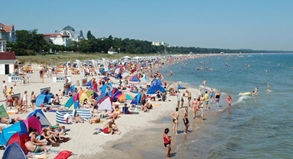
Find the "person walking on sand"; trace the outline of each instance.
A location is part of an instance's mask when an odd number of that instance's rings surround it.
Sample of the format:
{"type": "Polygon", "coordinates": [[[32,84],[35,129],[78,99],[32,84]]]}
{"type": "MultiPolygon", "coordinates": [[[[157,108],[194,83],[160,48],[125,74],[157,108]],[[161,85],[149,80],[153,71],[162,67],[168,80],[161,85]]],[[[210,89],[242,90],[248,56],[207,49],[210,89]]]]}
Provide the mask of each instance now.
{"type": "Polygon", "coordinates": [[[36,107],[36,94],[35,96],[34,91],[32,91],[31,94],[31,106],[34,111],[36,107]]]}
{"type": "Polygon", "coordinates": [[[227,100],[228,106],[231,106],[232,98],[229,94],[227,97],[227,100]]]}
{"type": "Polygon", "coordinates": [[[4,97],[7,97],[6,93],[7,91],[7,86],[5,82],[5,80],[3,80],[2,89],[4,90],[2,91],[4,95],[4,97]]]}
{"type": "Polygon", "coordinates": [[[181,95],[179,89],[177,92],[176,90],[177,100],[177,107],[179,108],[180,107],[181,95]]]}
{"type": "Polygon", "coordinates": [[[166,148],[166,158],[169,159],[170,158],[171,146],[171,136],[168,135],[169,131],[169,128],[165,128],[163,136],[164,145],[166,148]]]}
{"type": "Polygon", "coordinates": [[[171,113],[171,116],[173,120],[172,119],[173,123],[173,130],[174,134],[176,134],[177,136],[178,132],[178,126],[179,122],[178,124],[179,115],[178,111],[179,109],[180,108],[176,107],[175,112],[171,113]]]}
{"type": "Polygon", "coordinates": [[[190,91],[186,90],[186,92],[188,96],[188,106],[191,107],[191,96],[192,96],[190,91]]]}

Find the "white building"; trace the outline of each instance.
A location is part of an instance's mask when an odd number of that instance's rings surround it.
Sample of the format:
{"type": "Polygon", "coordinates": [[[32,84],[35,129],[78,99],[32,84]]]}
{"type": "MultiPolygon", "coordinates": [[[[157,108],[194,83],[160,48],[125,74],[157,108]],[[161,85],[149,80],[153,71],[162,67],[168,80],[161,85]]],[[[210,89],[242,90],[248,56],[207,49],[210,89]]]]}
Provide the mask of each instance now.
{"type": "Polygon", "coordinates": [[[6,39],[0,39],[0,75],[11,74],[13,73],[15,68],[14,67],[15,62],[16,60],[15,53],[13,52],[7,52],[6,49],[6,39]]]}
{"type": "Polygon", "coordinates": [[[110,50],[109,48],[107,53],[110,54],[116,54],[117,53],[113,47],[110,48],[110,50]]]}
{"type": "Polygon", "coordinates": [[[62,45],[66,47],[69,47],[70,45],[70,40],[68,36],[65,36],[61,34],[43,34],[46,41],[48,41],[50,43],[57,45],[62,45]]]}
{"type": "Polygon", "coordinates": [[[11,25],[7,26],[1,23],[0,24],[0,39],[5,39],[10,42],[15,42],[16,40],[16,34],[15,30],[14,25],[11,25]]]}
{"type": "MultiPolygon", "coordinates": [[[[82,30],[78,31],[74,31],[76,30],[74,28],[70,26],[67,26],[63,28],[61,32],[60,30],[60,34],[64,36],[68,36],[71,41],[75,41],[78,42],[83,39],[84,39],[83,33],[82,30]]],[[[55,31],[55,33],[57,32],[59,31],[55,31]]]]}
{"type": "Polygon", "coordinates": [[[165,46],[167,44],[163,42],[152,42],[152,45],[159,46],[165,46]]]}

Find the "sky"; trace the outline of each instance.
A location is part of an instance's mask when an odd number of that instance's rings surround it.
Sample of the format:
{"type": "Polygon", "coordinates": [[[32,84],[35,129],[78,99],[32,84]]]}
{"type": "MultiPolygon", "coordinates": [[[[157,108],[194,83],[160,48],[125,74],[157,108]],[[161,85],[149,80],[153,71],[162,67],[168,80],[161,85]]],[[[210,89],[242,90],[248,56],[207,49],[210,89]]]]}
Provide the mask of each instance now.
{"type": "Polygon", "coordinates": [[[38,29],[38,33],[54,33],[57,29],[59,32],[63,28],[68,25],[72,26],[76,30],[82,30],[85,37],[89,29],[95,37],[107,37],[111,35],[114,37],[135,39],[151,41],[161,41],[175,46],[196,47],[240,49],[271,50],[293,50],[293,0],[83,0],[85,1],[75,0],[13,0],[1,2],[1,6],[0,23],[7,25],[13,24],[16,30],[24,30],[38,29]]]}

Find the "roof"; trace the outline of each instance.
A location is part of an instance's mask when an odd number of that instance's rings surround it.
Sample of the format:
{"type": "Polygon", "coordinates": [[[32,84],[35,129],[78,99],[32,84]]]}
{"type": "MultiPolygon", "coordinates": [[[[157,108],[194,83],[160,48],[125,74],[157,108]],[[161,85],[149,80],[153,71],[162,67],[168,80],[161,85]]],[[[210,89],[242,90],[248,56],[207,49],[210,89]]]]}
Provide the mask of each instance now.
{"type": "Polygon", "coordinates": [[[74,31],[76,30],[72,27],[68,25],[68,26],[65,27],[61,30],[69,30],[74,31]]]}
{"type": "Polygon", "coordinates": [[[14,26],[15,25],[7,25],[7,26],[2,23],[0,23],[0,26],[2,26],[4,31],[7,32],[11,32],[11,31],[14,26]]]}
{"type": "MultiPolygon", "coordinates": [[[[44,34],[42,35],[45,36],[55,37],[61,34],[44,34]]],[[[63,35],[61,35],[61,36],[62,36],[63,35]]]]}
{"type": "Polygon", "coordinates": [[[7,52],[0,52],[0,60],[16,60],[15,52],[9,52],[5,51],[7,52]]]}

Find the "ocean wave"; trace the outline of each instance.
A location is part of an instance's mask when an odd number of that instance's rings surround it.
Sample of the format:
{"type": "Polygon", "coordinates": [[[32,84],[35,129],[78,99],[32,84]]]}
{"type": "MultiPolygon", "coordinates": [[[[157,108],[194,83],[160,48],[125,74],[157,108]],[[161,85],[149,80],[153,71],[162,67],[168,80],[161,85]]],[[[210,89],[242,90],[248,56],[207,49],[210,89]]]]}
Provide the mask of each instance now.
{"type": "Polygon", "coordinates": [[[232,105],[234,105],[244,102],[245,99],[248,99],[252,97],[250,96],[240,96],[236,102],[232,103],[232,105]]]}

